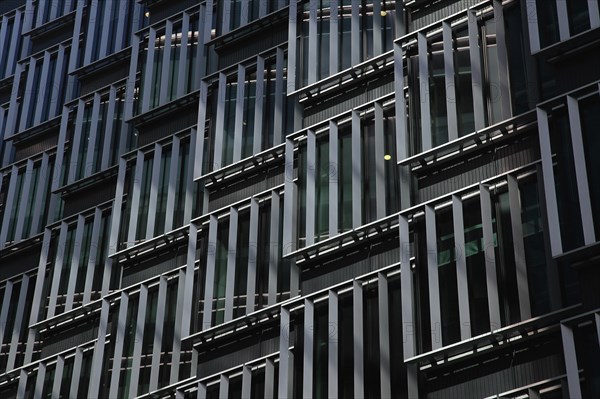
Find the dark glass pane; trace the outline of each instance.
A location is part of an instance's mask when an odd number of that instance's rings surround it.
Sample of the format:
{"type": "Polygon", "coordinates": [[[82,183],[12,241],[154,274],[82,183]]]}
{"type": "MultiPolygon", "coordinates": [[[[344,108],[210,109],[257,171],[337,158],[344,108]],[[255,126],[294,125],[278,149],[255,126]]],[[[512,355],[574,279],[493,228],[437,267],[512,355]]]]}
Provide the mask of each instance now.
{"type": "Polygon", "coordinates": [[[540,0],[536,0],[538,25],[540,38],[540,44],[542,48],[546,47],[554,43],[559,41],[558,19],[556,1],[540,0]]]}
{"type": "Polygon", "coordinates": [[[587,30],[590,29],[590,23],[588,5],[586,0],[567,0],[567,5],[569,21],[569,25],[570,35],[572,36],[587,30]]]}
{"type": "Polygon", "coordinates": [[[549,121],[550,127],[550,136],[551,146],[554,157],[554,167],[555,187],[558,204],[558,209],[563,251],[568,251],[577,247],[583,245],[583,238],[580,209],[574,165],[573,153],[572,149],[568,115],[565,106],[552,113],[549,121]]]}
{"type": "Polygon", "coordinates": [[[531,180],[520,183],[521,216],[524,242],[525,259],[527,266],[527,275],[529,288],[531,312],[533,316],[538,316],[550,311],[547,265],[546,262],[546,251],[544,243],[543,228],[543,222],[539,200],[538,192],[539,188],[536,180],[531,180]]]}
{"type": "Polygon", "coordinates": [[[501,317],[504,325],[517,323],[520,319],[520,313],[516,271],[516,266],[514,258],[514,251],[510,210],[508,192],[503,192],[493,196],[493,200],[495,208],[495,219],[493,225],[496,242],[495,254],[498,288],[498,294],[500,299],[501,317]]]}
{"type": "Polygon", "coordinates": [[[327,398],[328,380],[328,351],[330,327],[328,320],[328,308],[326,302],[320,302],[315,305],[314,312],[315,321],[314,336],[314,346],[313,359],[314,371],[313,390],[314,398],[327,398]]]}
{"type": "Polygon", "coordinates": [[[485,258],[481,217],[480,203],[478,198],[466,200],[463,204],[463,211],[465,235],[465,242],[464,255],[466,259],[469,296],[469,303],[472,335],[475,336],[490,331],[490,324],[487,294],[487,282],[485,266],[485,258]]]}
{"type": "Polygon", "coordinates": [[[579,103],[586,164],[592,210],[595,228],[595,236],[600,239],[600,155],[600,135],[598,131],[600,124],[600,97],[596,95],[583,100],[579,103]]]}
{"type": "Polygon", "coordinates": [[[442,341],[444,346],[455,342],[460,341],[460,325],[458,303],[458,294],[455,247],[454,240],[454,228],[452,211],[447,211],[439,212],[436,216],[437,248],[439,289],[441,315],[442,341]]]}

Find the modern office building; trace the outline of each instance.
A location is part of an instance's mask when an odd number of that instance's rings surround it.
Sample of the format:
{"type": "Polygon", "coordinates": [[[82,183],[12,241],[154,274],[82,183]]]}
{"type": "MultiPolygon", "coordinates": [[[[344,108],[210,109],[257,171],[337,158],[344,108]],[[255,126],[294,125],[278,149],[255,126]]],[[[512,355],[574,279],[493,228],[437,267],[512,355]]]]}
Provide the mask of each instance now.
{"type": "Polygon", "coordinates": [[[0,397],[11,398],[589,398],[600,398],[600,12],[596,0],[0,0],[0,397]]]}

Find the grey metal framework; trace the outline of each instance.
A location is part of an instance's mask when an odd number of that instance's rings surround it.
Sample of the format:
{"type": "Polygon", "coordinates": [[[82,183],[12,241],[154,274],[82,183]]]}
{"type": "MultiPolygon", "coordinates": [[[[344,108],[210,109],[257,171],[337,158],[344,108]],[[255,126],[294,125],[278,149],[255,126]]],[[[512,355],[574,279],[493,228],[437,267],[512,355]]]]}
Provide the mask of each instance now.
{"type": "Polygon", "coordinates": [[[597,0],[37,0],[0,1],[0,394],[5,398],[464,398],[600,398],[600,8],[597,0]]]}

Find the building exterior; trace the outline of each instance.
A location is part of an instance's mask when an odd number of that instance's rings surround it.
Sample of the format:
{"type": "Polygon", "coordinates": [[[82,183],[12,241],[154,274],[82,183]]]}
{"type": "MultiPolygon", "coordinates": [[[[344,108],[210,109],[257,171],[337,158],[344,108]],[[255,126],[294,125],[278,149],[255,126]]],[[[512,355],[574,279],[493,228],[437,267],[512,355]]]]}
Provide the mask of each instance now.
{"type": "Polygon", "coordinates": [[[0,393],[3,398],[493,398],[599,398],[600,394],[600,11],[598,0],[1,0],[0,13],[0,393]]]}

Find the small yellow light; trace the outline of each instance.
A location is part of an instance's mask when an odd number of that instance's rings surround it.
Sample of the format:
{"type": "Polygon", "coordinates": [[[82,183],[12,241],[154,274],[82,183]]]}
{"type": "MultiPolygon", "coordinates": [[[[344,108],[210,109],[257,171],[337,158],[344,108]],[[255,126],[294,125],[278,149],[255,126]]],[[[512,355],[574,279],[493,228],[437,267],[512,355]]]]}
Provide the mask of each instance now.
{"type": "Polygon", "coordinates": [[[145,15],[146,18],[149,18],[150,14],[149,10],[148,12],[147,10],[144,15],[145,15]]]}
{"type": "Polygon", "coordinates": [[[384,160],[388,161],[392,159],[392,156],[390,154],[386,154],[385,156],[384,154],[384,160]]]}
{"type": "Polygon", "coordinates": [[[381,14],[382,17],[385,17],[387,14],[388,13],[384,10],[382,10],[380,14],[381,14]]]}

